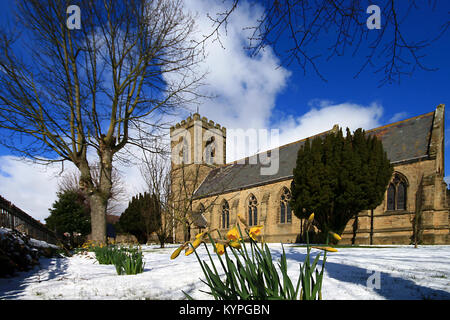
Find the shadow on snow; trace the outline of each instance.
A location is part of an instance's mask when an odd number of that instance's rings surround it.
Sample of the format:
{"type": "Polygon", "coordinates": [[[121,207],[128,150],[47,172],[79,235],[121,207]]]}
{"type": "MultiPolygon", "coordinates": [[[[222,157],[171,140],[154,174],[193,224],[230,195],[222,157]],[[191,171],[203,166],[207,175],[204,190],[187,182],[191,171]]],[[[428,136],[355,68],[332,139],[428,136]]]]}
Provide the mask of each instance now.
{"type": "Polygon", "coordinates": [[[0,299],[11,299],[20,298],[27,286],[32,283],[48,281],[61,277],[64,275],[68,266],[68,258],[41,258],[39,261],[39,265],[34,266],[31,270],[22,272],[16,272],[12,277],[0,279],[0,299]]]}
{"type": "MultiPolygon", "coordinates": [[[[330,277],[339,281],[357,284],[367,288],[367,291],[372,291],[389,300],[416,300],[427,299],[446,300],[450,299],[450,292],[438,289],[435,289],[418,284],[411,280],[400,277],[397,277],[385,272],[380,272],[379,282],[380,284],[379,289],[375,288],[369,288],[367,285],[368,279],[375,273],[369,268],[365,268],[327,261],[325,267],[326,277],[330,277]]],[[[286,258],[303,263],[306,258],[306,253],[294,252],[287,247],[285,247],[286,258]]],[[[282,252],[281,250],[271,250],[274,259],[279,260],[282,252]]],[[[311,252],[310,258],[312,262],[318,252],[311,252]]],[[[321,270],[323,254],[317,268],[321,270]]]]}

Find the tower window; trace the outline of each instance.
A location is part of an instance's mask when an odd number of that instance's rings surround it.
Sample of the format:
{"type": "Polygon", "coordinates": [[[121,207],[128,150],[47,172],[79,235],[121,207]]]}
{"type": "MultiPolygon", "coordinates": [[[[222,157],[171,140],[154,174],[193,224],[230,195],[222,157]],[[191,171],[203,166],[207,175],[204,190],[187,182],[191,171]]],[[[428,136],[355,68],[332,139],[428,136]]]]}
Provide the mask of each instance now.
{"type": "Polygon", "coordinates": [[[181,137],[179,141],[182,145],[182,147],[179,152],[179,156],[182,160],[182,163],[187,164],[191,163],[190,162],[190,157],[189,159],[190,153],[189,155],[190,149],[190,145],[188,139],[188,137],[181,137]]]}
{"type": "Polygon", "coordinates": [[[204,155],[206,164],[213,164],[215,155],[215,140],[213,136],[206,141],[204,155]]]}

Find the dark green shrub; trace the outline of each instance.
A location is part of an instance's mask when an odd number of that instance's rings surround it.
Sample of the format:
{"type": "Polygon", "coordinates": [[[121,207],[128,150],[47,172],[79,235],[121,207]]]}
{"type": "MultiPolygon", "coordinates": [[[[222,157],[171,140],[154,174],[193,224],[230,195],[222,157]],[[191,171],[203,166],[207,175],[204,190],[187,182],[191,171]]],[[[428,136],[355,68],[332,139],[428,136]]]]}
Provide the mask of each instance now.
{"type": "Polygon", "coordinates": [[[331,229],[341,235],[349,221],[362,211],[376,208],[382,201],[389,181],[392,175],[393,169],[381,142],[376,136],[366,135],[364,130],[360,129],[356,130],[353,136],[347,128],[347,134],[345,138],[342,130],[308,140],[300,148],[297,155],[297,161],[293,174],[291,207],[299,219],[306,219],[310,214],[315,213],[314,225],[323,233],[318,240],[323,243],[323,239],[331,229]]]}

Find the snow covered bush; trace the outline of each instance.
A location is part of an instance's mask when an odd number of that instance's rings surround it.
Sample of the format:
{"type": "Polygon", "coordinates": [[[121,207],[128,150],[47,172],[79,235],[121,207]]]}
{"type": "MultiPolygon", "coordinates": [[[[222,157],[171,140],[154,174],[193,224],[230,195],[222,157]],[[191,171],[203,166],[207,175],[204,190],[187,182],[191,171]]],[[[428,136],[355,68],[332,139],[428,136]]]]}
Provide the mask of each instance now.
{"type": "Polygon", "coordinates": [[[42,256],[47,257],[51,257],[57,254],[59,250],[59,247],[46,243],[46,242],[33,239],[18,231],[5,228],[0,228],[0,277],[11,276],[17,271],[25,271],[29,270],[36,265],[39,264],[39,258],[42,256]]]}

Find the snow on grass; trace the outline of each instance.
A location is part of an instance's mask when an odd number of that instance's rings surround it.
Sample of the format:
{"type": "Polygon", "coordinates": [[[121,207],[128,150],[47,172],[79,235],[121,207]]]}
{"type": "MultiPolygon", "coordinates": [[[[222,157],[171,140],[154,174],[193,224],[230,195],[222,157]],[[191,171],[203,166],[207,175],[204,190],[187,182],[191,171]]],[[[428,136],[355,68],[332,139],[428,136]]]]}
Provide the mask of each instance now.
{"type": "MultiPolygon", "coordinates": [[[[206,285],[200,281],[204,276],[195,254],[185,257],[183,251],[177,259],[170,261],[170,255],[178,245],[170,245],[163,249],[153,246],[144,246],[145,269],[143,273],[135,275],[117,275],[114,265],[99,265],[91,252],[87,255],[79,254],[69,258],[40,259],[41,265],[28,272],[23,272],[12,278],[0,279],[0,299],[130,299],[173,300],[184,299],[183,290],[196,299],[212,299],[209,295],[199,290],[209,291],[206,285]]],[[[375,299],[450,299],[450,246],[421,246],[415,250],[411,245],[367,248],[340,248],[338,253],[328,253],[322,292],[323,299],[337,300],[358,299],[366,300],[375,299]],[[374,276],[374,271],[378,271],[380,288],[367,286],[368,277],[374,276]]],[[[288,261],[288,273],[295,282],[299,273],[299,263],[304,261],[307,248],[288,244],[284,245],[288,261]]],[[[278,260],[282,251],[281,244],[269,244],[274,259],[278,260]]],[[[202,246],[197,249],[201,259],[209,261],[205,248],[202,246]]],[[[214,253],[217,268],[222,269],[214,253]]]]}

